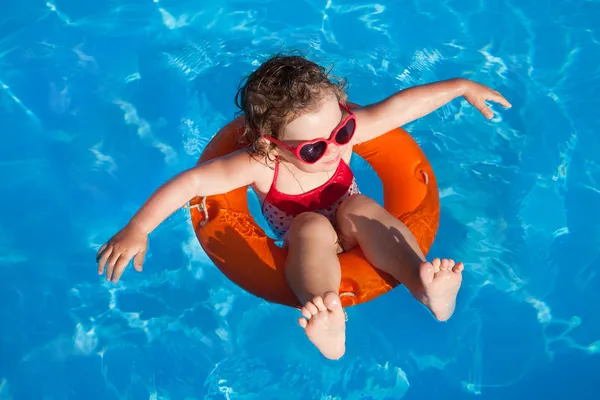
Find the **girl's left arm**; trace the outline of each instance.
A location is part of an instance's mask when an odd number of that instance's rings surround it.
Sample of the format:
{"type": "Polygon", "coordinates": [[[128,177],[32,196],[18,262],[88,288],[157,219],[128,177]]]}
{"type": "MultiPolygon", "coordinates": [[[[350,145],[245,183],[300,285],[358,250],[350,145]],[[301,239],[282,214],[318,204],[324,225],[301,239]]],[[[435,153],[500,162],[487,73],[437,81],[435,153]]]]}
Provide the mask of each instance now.
{"type": "Polygon", "coordinates": [[[405,125],[434,111],[458,97],[463,96],[469,103],[475,107],[488,119],[493,118],[493,111],[486,105],[485,100],[496,102],[509,109],[512,105],[498,92],[486,86],[470,80],[461,78],[452,79],[413,87],[400,91],[381,101],[356,110],[357,126],[355,137],[355,143],[367,141],[383,134],[397,127],[405,125]]]}

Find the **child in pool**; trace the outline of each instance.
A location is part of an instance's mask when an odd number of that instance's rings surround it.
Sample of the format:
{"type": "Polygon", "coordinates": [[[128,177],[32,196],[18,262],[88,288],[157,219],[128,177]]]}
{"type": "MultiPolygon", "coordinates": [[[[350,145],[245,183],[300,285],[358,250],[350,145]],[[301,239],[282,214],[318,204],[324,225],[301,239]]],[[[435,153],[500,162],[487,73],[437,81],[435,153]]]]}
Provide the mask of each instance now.
{"type": "Polygon", "coordinates": [[[510,104],[501,94],[483,85],[464,79],[452,79],[402,90],[375,104],[350,111],[345,105],[346,97],[344,84],[327,73],[323,68],[301,56],[277,55],[268,60],[249,76],[237,94],[236,101],[246,120],[244,135],[250,146],[226,156],[201,164],[181,173],[159,188],[124,228],[99,249],[97,256],[99,274],[106,272],[106,279],[117,283],[132,257],[135,270],[141,271],[149,235],[160,223],[195,196],[208,196],[251,185],[259,196],[263,213],[276,234],[280,236],[288,250],[285,272],[289,285],[303,306],[298,322],[312,343],[329,359],[339,359],[345,353],[345,317],[338,295],[341,277],[338,254],[359,245],[372,266],[390,274],[400,282],[441,321],[448,320],[454,311],[456,297],[461,284],[464,264],[437,258],[428,263],[408,228],[376,202],[360,193],[349,166],[354,145],[371,139],[428,114],[461,95],[489,119],[494,115],[485,102],[491,100],[509,108],[510,104]]]}

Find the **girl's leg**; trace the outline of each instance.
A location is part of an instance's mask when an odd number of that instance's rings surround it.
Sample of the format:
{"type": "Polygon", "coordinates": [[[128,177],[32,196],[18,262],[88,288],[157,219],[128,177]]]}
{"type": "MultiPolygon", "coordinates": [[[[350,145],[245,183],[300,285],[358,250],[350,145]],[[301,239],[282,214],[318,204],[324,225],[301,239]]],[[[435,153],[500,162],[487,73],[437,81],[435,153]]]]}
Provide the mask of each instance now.
{"type": "Polygon", "coordinates": [[[345,351],[345,317],[338,294],[341,278],[341,271],[337,253],[337,235],[328,219],[318,213],[306,213],[296,216],[284,240],[289,251],[285,267],[285,274],[290,286],[303,306],[301,310],[304,318],[299,318],[299,323],[305,330],[308,337],[324,356],[330,359],[338,359],[342,357],[345,351]]]}
{"type": "Polygon", "coordinates": [[[450,318],[454,311],[456,298],[462,279],[462,271],[464,267],[462,263],[455,264],[451,259],[434,259],[432,263],[427,262],[419,248],[415,238],[407,227],[372,199],[362,195],[349,196],[343,203],[337,213],[337,224],[341,242],[345,249],[359,245],[366,258],[374,267],[390,274],[407,288],[415,298],[427,306],[438,320],[444,321],[450,318]]]}

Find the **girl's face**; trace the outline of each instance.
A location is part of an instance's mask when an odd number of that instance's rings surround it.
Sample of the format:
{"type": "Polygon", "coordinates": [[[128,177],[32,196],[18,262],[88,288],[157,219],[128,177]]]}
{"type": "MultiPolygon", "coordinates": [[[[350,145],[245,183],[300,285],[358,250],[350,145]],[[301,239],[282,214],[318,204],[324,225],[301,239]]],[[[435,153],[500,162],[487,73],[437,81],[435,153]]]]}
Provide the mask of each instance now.
{"type": "MultiPolygon", "coordinates": [[[[303,142],[315,139],[329,139],[332,133],[347,116],[348,114],[340,108],[337,97],[331,93],[323,99],[315,110],[301,115],[285,126],[282,134],[279,140],[287,145],[294,147],[299,145],[303,142]]],[[[307,164],[298,159],[293,153],[281,147],[276,148],[280,157],[300,170],[309,173],[326,172],[331,171],[336,169],[341,159],[345,154],[349,147],[350,143],[343,145],[337,145],[332,143],[328,145],[322,158],[314,164],[307,164]]]]}

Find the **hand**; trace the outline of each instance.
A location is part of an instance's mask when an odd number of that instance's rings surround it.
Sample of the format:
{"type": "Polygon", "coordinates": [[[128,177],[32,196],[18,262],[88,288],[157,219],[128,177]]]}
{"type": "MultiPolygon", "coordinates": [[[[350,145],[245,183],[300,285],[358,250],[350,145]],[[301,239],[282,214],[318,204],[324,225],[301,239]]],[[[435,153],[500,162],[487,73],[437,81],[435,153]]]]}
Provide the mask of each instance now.
{"type": "Polygon", "coordinates": [[[106,272],[106,281],[118,282],[124,270],[132,258],[134,258],[134,267],[136,271],[141,272],[145,254],[147,249],[148,241],[148,235],[132,226],[128,225],[115,235],[105,244],[100,248],[96,256],[98,264],[98,275],[104,274],[105,265],[107,265],[106,272]]]}
{"type": "Polygon", "coordinates": [[[488,100],[493,101],[500,104],[507,109],[513,106],[498,92],[476,82],[467,80],[465,89],[463,95],[468,102],[479,110],[487,119],[491,119],[494,115],[491,109],[487,105],[485,101],[488,100]]]}

